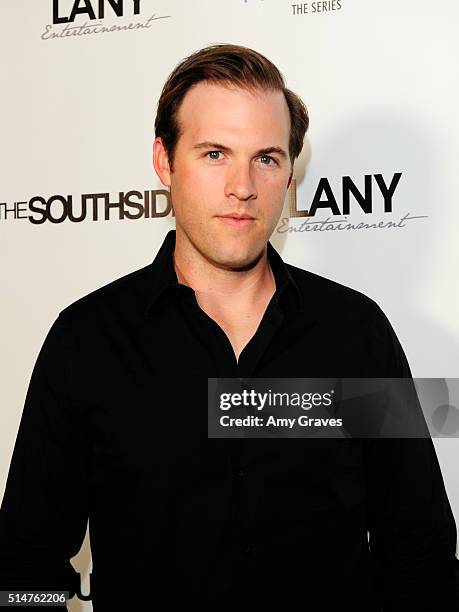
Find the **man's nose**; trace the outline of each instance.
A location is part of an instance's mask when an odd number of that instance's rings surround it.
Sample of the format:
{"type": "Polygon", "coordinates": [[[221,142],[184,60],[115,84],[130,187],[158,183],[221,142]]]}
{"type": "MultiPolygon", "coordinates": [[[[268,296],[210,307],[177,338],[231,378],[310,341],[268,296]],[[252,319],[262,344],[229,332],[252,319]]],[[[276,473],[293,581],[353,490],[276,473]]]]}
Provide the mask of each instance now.
{"type": "Polygon", "coordinates": [[[240,162],[233,165],[228,171],[226,178],[225,191],[225,196],[228,197],[232,195],[241,200],[246,200],[254,198],[257,196],[257,192],[254,180],[252,174],[253,171],[250,166],[250,163],[244,162],[240,162]]]}

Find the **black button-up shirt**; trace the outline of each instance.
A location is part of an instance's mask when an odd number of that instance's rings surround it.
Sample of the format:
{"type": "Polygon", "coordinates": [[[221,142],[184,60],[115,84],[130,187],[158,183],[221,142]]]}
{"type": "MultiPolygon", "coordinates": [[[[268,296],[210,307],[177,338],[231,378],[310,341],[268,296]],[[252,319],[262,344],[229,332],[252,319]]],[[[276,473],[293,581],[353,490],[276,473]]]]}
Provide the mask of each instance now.
{"type": "Polygon", "coordinates": [[[361,293],[284,262],[269,242],[268,255],[277,287],[256,332],[237,359],[225,332],[198,306],[193,289],[178,283],[172,260],[176,231],[169,231],[153,263],[94,291],[63,310],[49,331],[32,374],[12,460],[0,517],[0,588],[70,589],[75,573],[69,561],[80,550],[88,520],[93,563],[91,590],[94,610],[176,610],[213,603],[215,609],[263,610],[271,607],[284,610],[447,611],[457,609],[452,605],[456,541],[456,527],[431,439],[209,439],[207,433],[207,377],[410,377],[408,362],[389,322],[377,304],[361,293]]]}

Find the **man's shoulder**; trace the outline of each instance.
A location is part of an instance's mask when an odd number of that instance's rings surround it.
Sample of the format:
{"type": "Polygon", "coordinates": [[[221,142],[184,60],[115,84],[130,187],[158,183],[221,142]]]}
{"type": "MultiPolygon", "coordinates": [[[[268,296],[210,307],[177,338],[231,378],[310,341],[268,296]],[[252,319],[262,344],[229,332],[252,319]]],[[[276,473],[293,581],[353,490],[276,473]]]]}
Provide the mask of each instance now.
{"type": "Polygon", "coordinates": [[[68,322],[95,316],[103,312],[130,309],[140,309],[145,308],[148,296],[149,277],[151,273],[151,264],[142,267],[114,279],[82,296],[69,304],[60,311],[59,318],[63,321],[68,322]]]}
{"type": "Polygon", "coordinates": [[[374,368],[374,372],[386,372],[388,376],[403,376],[410,375],[409,367],[393,327],[388,317],[376,301],[372,298],[358,290],[325,277],[286,263],[288,269],[302,296],[304,304],[304,312],[309,323],[313,325],[315,321],[320,321],[323,326],[337,338],[364,338],[367,345],[367,350],[382,362],[374,368]]]}
{"type": "Polygon", "coordinates": [[[298,267],[290,264],[286,264],[287,267],[302,296],[305,303],[311,305],[320,309],[349,310],[357,311],[361,313],[378,314],[382,311],[377,302],[372,298],[366,294],[356,289],[326,277],[298,267]]]}

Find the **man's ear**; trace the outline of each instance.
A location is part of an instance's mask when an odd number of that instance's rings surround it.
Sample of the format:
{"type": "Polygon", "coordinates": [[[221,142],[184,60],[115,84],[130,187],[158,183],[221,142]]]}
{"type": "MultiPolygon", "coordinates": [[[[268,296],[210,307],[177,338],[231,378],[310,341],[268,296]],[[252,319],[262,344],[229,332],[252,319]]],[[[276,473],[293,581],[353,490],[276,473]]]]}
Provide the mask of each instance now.
{"type": "Polygon", "coordinates": [[[167,152],[160,137],[156,137],[153,143],[153,157],[152,159],[154,168],[157,174],[163,185],[170,187],[171,183],[171,179],[170,177],[171,173],[169,163],[167,152]]]}

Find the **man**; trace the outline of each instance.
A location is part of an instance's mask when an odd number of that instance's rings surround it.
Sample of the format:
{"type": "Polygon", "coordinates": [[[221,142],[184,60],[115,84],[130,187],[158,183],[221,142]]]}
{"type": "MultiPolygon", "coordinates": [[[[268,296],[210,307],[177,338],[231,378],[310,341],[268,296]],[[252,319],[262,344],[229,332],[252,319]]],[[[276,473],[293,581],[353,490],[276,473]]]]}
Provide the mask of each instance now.
{"type": "Polygon", "coordinates": [[[373,301],[356,291],[283,262],[268,240],[276,225],[309,122],[303,102],[286,88],[281,74],[271,62],[252,49],[231,45],[217,45],[197,51],[177,66],[166,82],[158,106],[152,161],[159,178],[170,189],[177,229],[168,233],[153,263],[85,296],[62,311],[47,336],[33,372],[10,469],[0,520],[0,588],[72,589],[74,575],[69,560],[81,547],[88,517],[93,563],[91,590],[94,610],[175,610],[212,604],[216,610],[284,610],[453,611],[456,528],[431,440],[208,439],[206,405],[207,377],[411,377],[409,366],[389,321],[373,301]]]}

